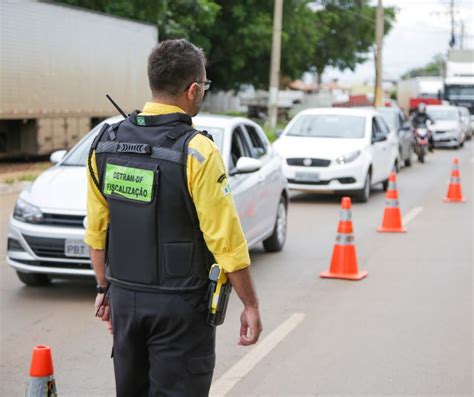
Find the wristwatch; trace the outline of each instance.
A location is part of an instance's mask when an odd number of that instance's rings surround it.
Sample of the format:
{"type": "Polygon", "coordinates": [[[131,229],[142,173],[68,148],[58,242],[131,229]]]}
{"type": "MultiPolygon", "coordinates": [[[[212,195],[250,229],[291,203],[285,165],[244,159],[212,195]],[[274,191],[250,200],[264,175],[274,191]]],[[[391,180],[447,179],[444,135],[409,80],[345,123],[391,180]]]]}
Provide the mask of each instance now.
{"type": "Polygon", "coordinates": [[[104,287],[101,286],[97,284],[96,287],[96,292],[99,294],[103,294],[107,292],[108,286],[104,287]]]}

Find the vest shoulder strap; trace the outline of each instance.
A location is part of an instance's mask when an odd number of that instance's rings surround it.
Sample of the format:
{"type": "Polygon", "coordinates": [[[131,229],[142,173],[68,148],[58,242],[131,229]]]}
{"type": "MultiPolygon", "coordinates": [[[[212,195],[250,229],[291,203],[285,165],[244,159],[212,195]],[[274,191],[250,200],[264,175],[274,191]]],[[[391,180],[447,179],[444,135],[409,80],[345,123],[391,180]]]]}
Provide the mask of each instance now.
{"type": "Polygon", "coordinates": [[[166,148],[170,148],[183,136],[188,132],[196,130],[191,126],[187,124],[179,124],[168,132],[164,140],[160,145],[161,147],[166,148]]]}

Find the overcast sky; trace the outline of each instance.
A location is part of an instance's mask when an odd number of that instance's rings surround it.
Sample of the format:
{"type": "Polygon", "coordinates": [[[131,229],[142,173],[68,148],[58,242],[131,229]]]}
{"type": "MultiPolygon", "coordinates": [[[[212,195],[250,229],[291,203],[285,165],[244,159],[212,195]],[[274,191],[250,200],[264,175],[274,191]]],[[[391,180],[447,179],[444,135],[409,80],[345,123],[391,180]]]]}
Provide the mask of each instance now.
{"type": "MultiPolygon", "coordinates": [[[[429,62],[437,53],[446,54],[449,44],[451,27],[449,9],[450,0],[383,0],[383,6],[393,6],[398,8],[396,21],[391,31],[384,39],[383,62],[384,79],[395,79],[408,70],[415,67],[422,66],[429,62]]],[[[474,33],[473,29],[474,11],[474,0],[455,0],[455,31],[457,43],[456,48],[459,48],[459,39],[461,28],[461,21],[464,21],[464,48],[474,48],[474,33]]],[[[349,71],[341,72],[336,70],[328,69],[323,76],[323,81],[327,81],[332,78],[338,78],[342,81],[349,82],[362,82],[367,81],[372,82],[374,78],[374,62],[371,60],[361,65],[353,72],[349,71]]]]}

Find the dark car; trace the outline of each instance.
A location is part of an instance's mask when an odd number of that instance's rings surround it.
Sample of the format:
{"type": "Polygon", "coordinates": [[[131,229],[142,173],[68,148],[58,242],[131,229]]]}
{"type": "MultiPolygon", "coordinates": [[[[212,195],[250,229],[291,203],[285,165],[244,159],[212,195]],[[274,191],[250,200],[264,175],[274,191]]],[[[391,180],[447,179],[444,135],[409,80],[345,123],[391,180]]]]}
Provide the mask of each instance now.
{"type": "Polygon", "coordinates": [[[411,166],[411,160],[413,155],[415,142],[411,123],[409,122],[401,109],[396,107],[378,107],[377,110],[391,130],[396,131],[399,141],[399,158],[398,165],[404,163],[405,166],[411,166]]]}

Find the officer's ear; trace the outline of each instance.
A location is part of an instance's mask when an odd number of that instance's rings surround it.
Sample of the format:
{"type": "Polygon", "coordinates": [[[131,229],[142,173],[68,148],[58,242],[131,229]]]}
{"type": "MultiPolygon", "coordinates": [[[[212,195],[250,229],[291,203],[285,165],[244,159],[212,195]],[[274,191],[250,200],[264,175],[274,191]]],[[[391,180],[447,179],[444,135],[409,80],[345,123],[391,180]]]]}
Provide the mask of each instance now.
{"type": "Polygon", "coordinates": [[[197,83],[193,82],[189,87],[187,91],[186,90],[186,95],[187,99],[192,101],[195,100],[195,99],[198,94],[198,90],[199,88],[197,83]]]}

